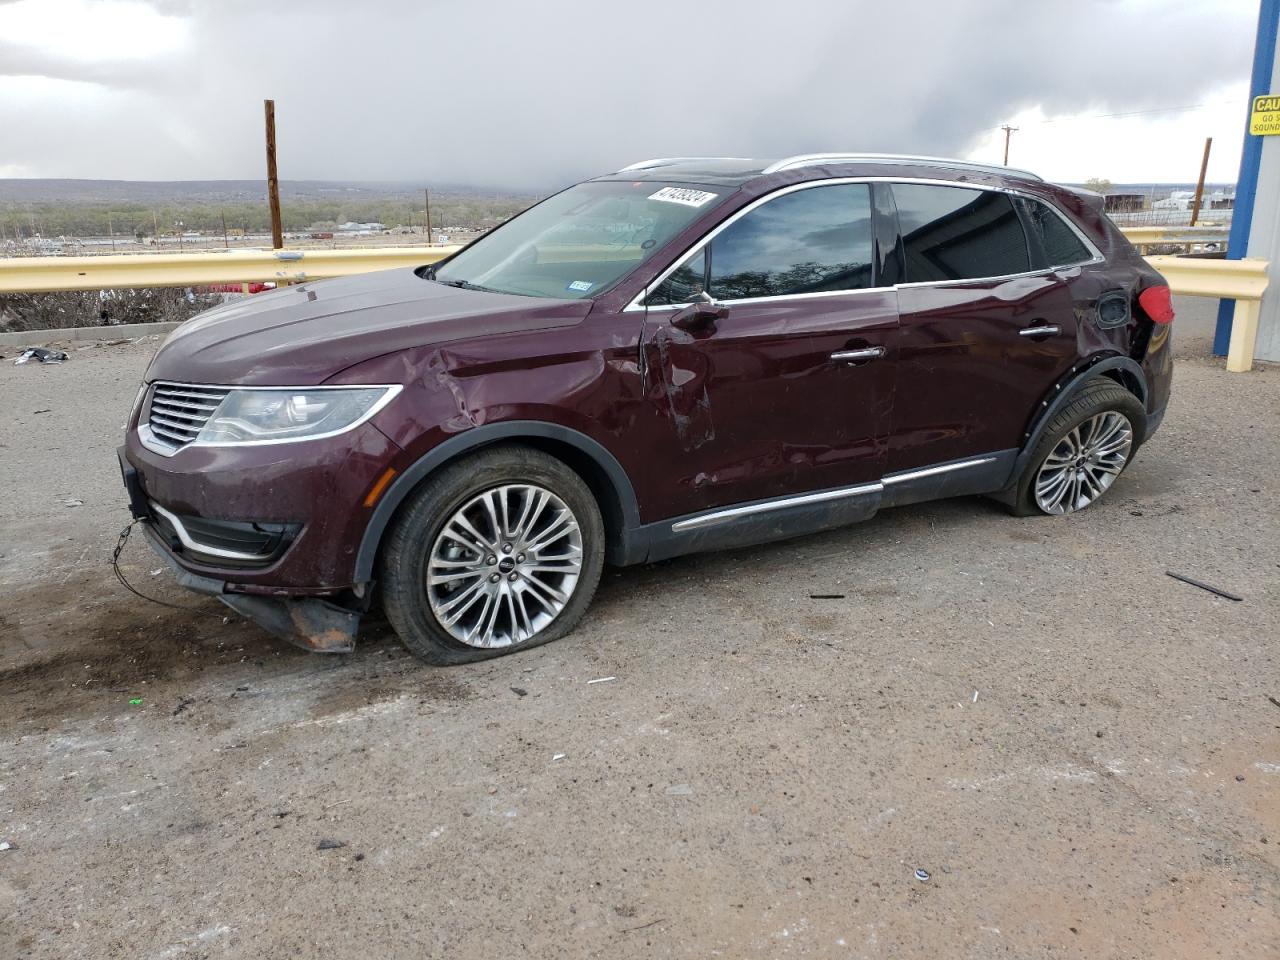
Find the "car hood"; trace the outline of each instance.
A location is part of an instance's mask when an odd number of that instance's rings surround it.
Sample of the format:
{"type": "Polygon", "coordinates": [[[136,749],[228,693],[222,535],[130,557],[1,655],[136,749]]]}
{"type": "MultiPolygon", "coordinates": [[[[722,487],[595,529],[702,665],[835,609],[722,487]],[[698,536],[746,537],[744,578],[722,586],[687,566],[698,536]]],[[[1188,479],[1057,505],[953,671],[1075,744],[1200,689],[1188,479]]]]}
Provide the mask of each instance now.
{"type": "Polygon", "coordinates": [[[419,277],[412,269],[398,269],[297,285],[232,302],[205,312],[178,327],[158,350],[145,379],[217,384],[270,385],[317,385],[353,364],[403,349],[477,337],[574,325],[582,321],[592,306],[587,300],[552,300],[455,288],[419,277]]]}

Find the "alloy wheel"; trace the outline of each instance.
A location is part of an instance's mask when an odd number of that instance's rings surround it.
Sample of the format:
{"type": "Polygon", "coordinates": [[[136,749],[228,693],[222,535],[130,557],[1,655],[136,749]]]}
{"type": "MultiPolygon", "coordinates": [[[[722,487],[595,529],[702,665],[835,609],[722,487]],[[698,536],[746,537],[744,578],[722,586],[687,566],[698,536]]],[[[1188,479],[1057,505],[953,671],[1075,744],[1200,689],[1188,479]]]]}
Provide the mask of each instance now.
{"type": "Polygon", "coordinates": [[[1060,515],[1082,509],[1097,499],[1107,490],[1124,468],[1132,450],[1133,430],[1128,418],[1115,411],[1104,411],[1080,423],[1059,440],[1040,467],[1034,482],[1034,495],[1037,506],[1047,514],[1060,515]]]}
{"type": "Polygon", "coordinates": [[[438,622],[455,640],[472,647],[487,648],[504,647],[525,642],[551,624],[567,606],[577,586],[583,558],[582,532],[574,513],[560,497],[545,488],[531,484],[511,484],[490,489],[467,501],[444,523],[431,549],[426,572],[426,589],[431,608],[438,622]]]}

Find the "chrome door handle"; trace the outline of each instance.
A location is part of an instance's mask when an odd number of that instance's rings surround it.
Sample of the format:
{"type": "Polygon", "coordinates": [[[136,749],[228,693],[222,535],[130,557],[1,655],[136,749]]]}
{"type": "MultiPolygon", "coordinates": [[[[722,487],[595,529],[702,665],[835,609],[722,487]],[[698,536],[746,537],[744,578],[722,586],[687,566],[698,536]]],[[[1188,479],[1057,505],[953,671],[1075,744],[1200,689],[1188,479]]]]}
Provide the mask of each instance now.
{"type": "Polygon", "coordinates": [[[1019,335],[1024,337],[1033,336],[1046,336],[1059,334],[1061,331],[1059,325],[1041,325],[1025,328],[1019,331],[1019,335]]]}
{"type": "Polygon", "coordinates": [[[870,347],[836,352],[830,355],[832,360],[851,362],[855,361],[876,359],[885,356],[885,348],[881,346],[870,347]]]}

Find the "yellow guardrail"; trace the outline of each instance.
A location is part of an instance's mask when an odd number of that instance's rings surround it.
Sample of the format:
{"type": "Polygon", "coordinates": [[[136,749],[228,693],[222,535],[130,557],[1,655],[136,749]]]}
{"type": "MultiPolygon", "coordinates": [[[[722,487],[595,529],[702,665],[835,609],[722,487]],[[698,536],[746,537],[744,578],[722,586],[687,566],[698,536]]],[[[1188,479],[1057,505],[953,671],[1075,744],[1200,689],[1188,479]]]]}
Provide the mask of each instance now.
{"type": "MultiPolygon", "coordinates": [[[[177,287],[258,282],[294,283],[436,262],[456,251],[458,247],[426,246],[326,250],[238,250],[197,253],[134,254],[70,257],[0,258],[0,294],[127,288],[177,287]]],[[[1166,277],[1174,294],[1233,299],[1236,303],[1227,367],[1234,372],[1251,369],[1261,301],[1268,282],[1266,261],[1202,259],[1173,256],[1153,256],[1146,259],[1166,277]]],[[[1189,228],[1166,228],[1173,232],[1189,228]]]]}
{"type": "Polygon", "coordinates": [[[1146,248],[1153,245],[1170,244],[1190,245],[1216,242],[1224,248],[1229,234],[1229,227],[1222,225],[1203,225],[1191,226],[1163,225],[1159,226],[1120,226],[1121,233],[1142,253],[1146,253],[1146,248]]]}
{"type": "Polygon", "coordinates": [[[1268,286],[1267,261],[1258,259],[1226,260],[1189,258],[1174,256],[1153,256],[1146,259],[1168,280],[1172,293],[1184,295],[1234,299],[1235,305],[1226,368],[1233,372],[1247,372],[1252,368],[1262,297],[1268,286]]]}
{"type": "Polygon", "coordinates": [[[201,286],[212,284],[263,282],[294,283],[435,262],[455,252],[459,247],[426,246],[326,250],[236,250],[195,253],[134,254],[67,257],[0,258],[0,294],[104,289],[201,286]]]}

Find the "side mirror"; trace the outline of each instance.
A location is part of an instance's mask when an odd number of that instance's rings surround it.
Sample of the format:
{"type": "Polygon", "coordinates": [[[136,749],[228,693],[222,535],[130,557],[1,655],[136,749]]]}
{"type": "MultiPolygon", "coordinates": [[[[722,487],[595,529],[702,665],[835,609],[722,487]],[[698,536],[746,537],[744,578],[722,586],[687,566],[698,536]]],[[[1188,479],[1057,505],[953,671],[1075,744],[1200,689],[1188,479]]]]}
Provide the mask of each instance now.
{"type": "Polygon", "coordinates": [[[673,326],[686,331],[695,331],[714,327],[715,323],[728,316],[729,311],[727,306],[714,300],[705,291],[699,294],[703,299],[675,312],[670,321],[673,326]]]}

